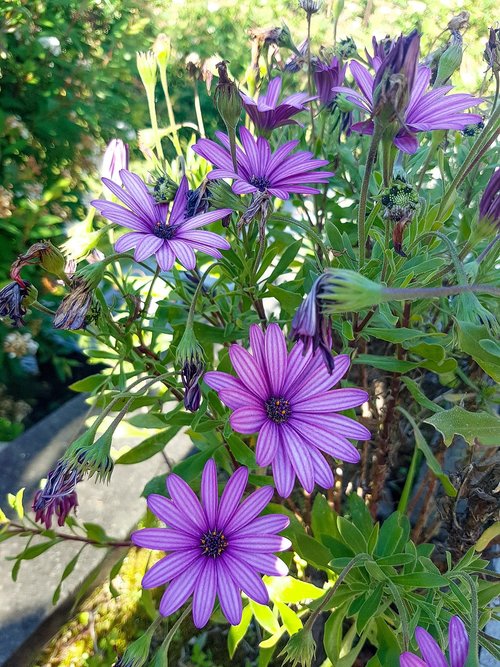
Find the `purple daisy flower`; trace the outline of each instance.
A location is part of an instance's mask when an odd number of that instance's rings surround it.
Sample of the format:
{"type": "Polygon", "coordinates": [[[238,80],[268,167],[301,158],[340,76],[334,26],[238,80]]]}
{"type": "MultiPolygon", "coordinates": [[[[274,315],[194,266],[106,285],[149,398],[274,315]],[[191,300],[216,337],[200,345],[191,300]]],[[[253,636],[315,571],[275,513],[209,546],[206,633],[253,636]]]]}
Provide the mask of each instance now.
{"type": "Polygon", "coordinates": [[[116,197],[125,204],[128,208],[106,200],[95,200],[91,202],[103,216],[116,223],[134,230],[121,236],[115,244],[115,250],[120,253],[135,247],[134,258],[139,262],[154,254],[161,270],[166,271],[171,269],[176,259],[187,269],[194,269],[196,265],[195,249],[217,258],[223,257],[218,249],[227,249],[231,246],[225,239],[214,233],[199,228],[219,220],[232,213],[232,209],[221,209],[190,217],[186,216],[188,185],[187,177],[183,177],[176,194],[170,212],[168,203],[157,203],[140,177],[129,171],[122,169],[119,173],[126,190],[107,178],[102,178],[103,182],[116,197]]]}
{"type": "Polygon", "coordinates": [[[500,169],[495,169],[481,198],[479,205],[479,218],[496,227],[500,227],[500,169]]]}
{"type": "Polygon", "coordinates": [[[272,130],[278,127],[289,125],[300,125],[297,120],[290,118],[303,110],[307,110],[306,103],[317,98],[314,96],[309,96],[305,93],[296,93],[289,96],[278,103],[279,96],[281,91],[282,81],[281,77],[276,77],[270,81],[265,94],[260,94],[257,101],[243,93],[240,93],[243,101],[243,105],[248,115],[254,123],[256,129],[260,134],[269,135],[272,130]]]}
{"type": "Polygon", "coordinates": [[[57,516],[57,522],[59,526],[63,526],[67,517],[73,509],[75,512],[78,505],[78,500],[76,490],[76,486],[83,478],[82,474],[77,470],[68,465],[65,461],[59,460],[55,468],[48,473],[47,480],[44,488],[37,491],[34,497],[32,507],[35,512],[35,522],[44,523],[48,531],[51,528],[53,516],[57,516]]]}
{"type": "Polygon", "coordinates": [[[317,93],[322,104],[328,107],[335,98],[335,94],[332,89],[337,86],[341,86],[345,79],[346,65],[342,66],[337,57],[333,57],[330,62],[326,62],[318,58],[314,64],[314,79],[317,93]]]}
{"type": "Polygon", "coordinates": [[[421,627],[417,627],[415,632],[416,640],[423,658],[423,660],[412,653],[406,652],[401,655],[400,660],[400,667],[464,667],[467,659],[469,648],[469,639],[464,624],[458,616],[453,616],[450,621],[448,633],[449,641],[449,663],[435,640],[426,630],[421,627]]]}
{"type": "MultiPolygon", "coordinates": [[[[418,150],[419,144],[416,136],[418,132],[437,130],[462,130],[468,125],[481,121],[482,117],[478,114],[462,113],[467,109],[481,103],[482,99],[466,94],[457,94],[447,95],[453,86],[442,86],[426,92],[431,78],[431,71],[429,67],[419,66],[410,95],[409,102],[402,119],[404,124],[394,138],[394,143],[401,151],[412,154],[418,150]]],[[[344,94],[355,105],[372,116],[374,111],[374,101],[375,79],[369,71],[356,61],[351,61],[350,66],[351,72],[361,92],[337,85],[333,90],[344,94]]],[[[373,134],[374,122],[370,119],[352,125],[351,129],[362,134],[373,134]]]]}
{"type": "Polygon", "coordinates": [[[274,491],[270,486],[261,487],[240,504],[248,479],[248,470],[242,466],[228,480],[219,502],[216,465],[212,459],[206,462],[201,481],[201,503],[188,484],[175,474],[167,476],[167,488],[172,500],[156,494],[150,495],[147,500],[149,508],[168,528],[148,528],[134,532],[131,537],[135,545],[169,553],[151,567],[142,580],[142,586],[147,589],[170,582],[160,602],[159,612],[166,617],[178,610],[193,594],[193,622],[200,629],[208,623],[217,595],[223,613],[231,625],[240,624],[242,613],[241,591],[260,604],[267,604],[269,600],[267,589],[258,573],[274,576],[287,575],[288,568],[273,552],[287,550],[292,544],[289,540],[276,534],[288,526],[290,519],[278,513],[257,517],[270,501],[274,491]]]}
{"type": "Polygon", "coordinates": [[[327,391],[346,374],[350,364],[349,355],[337,355],[331,374],[326,367],[321,355],[305,352],[303,342],[297,342],[288,355],[284,336],[277,324],[270,324],[265,335],[257,324],[250,327],[250,342],[253,355],[237,344],[230,346],[229,355],[238,377],[219,371],[205,373],[204,381],[218,392],[220,400],[233,410],[229,421],[235,431],[246,434],[258,433],[256,448],[257,465],[264,467],[271,465],[278,494],[287,498],[292,492],[296,475],[306,492],[312,492],[315,482],[326,489],[332,487],[334,482],[332,471],[323,455],[325,453],[344,461],[355,463],[359,461],[359,453],[348,438],[365,440],[371,437],[367,429],[353,420],[335,412],[359,406],[368,399],[367,393],[360,389],[341,389],[327,391]]]}
{"type": "Polygon", "coordinates": [[[242,148],[236,146],[236,155],[238,167],[237,174],[234,170],[229,148],[230,144],[227,135],[221,132],[215,132],[223,147],[211,140],[201,138],[193,147],[193,151],[217,167],[208,174],[208,179],[227,178],[235,179],[232,188],[236,194],[265,192],[284,200],[288,199],[291,193],[310,194],[318,194],[319,190],[310,186],[311,183],[326,183],[333,173],[315,170],[328,164],[326,160],[314,159],[312,153],[303,151],[290,155],[300,142],[296,140],[286,142],[273,153],[267,140],[263,137],[255,138],[246,128],[240,127],[240,137],[242,148]]]}

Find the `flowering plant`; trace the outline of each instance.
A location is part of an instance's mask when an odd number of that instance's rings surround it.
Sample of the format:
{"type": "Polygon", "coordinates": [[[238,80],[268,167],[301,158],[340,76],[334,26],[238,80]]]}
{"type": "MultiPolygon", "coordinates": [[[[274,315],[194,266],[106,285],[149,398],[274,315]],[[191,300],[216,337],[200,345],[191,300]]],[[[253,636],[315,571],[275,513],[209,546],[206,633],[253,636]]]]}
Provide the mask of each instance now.
{"type": "MultiPolygon", "coordinates": [[[[495,256],[499,238],[498,173],[492,169],[495,140],[500,130],[500,109],[495,96],[450,93],[449,79],[460,85],[459,72],[447,49],[461,44],[461,28],[450,22],[449,43],[425,66],[418,32],[374,43],[365,67],[352,39],[333,54],[316,53],[310,38],[298,49],[286,27],[254,35],[253,61],[244,81],[236,82],[224,61],[219,62],[214,101],[226,131],[207,138],[195,85],[196,132],[191,136],[176,120],[165,66],[171,54],[165,37],[150,52],[137,55],[137,67],[146,93],[151,127],[139,134],[141,157],[116,139],[107,147],[102,168],[102,188],[78,234],[63,249],[41,241],[13,263],[10,282],[0,290],[0,315],[19,328],[38,309],[56,328],[75,332],[87,356],[107,368],[73,385],[73,390],[92,394],[92,413],[81,434],[68,447],[33,500],[34,520],[23,518],[21,494],[10,497],[19,519],[0,515],[4,539],[17,535],[40,538],[44,547],[27,545],[15,558],[15,567],[67,539],[110,549],[131,545],[154,552],[141,587],[161,591],[161,599],[147,597],[153,623],[116,663],[140,667],[148,661],[154,636],[163,632],[154,664],[165,664],[173,637],[191,614],[196,631],[211,623],[229,624],[228,647],[231,659],[252,627],[260,627],[261,664],[312,665],[321,652],[328,665],[402,666],[446,663],[444,629],[450,624],[449,654],[453,666],[477,665],[480,646],[499,658],[499,646],[484,628],[494,611],[487,606],[498,590],[485,573],[489,544],[498,534],[495,475],[478,481],[479,472],[494,468],[491,455],[498,433],[493,384],[500,377],[495,256]],[[183,428],[191,439],[193,449],[149,481],[143,492],[150,513],[125,542],[77,520],[78,488],[85,479],[112,483],[115,467],[139,463],[169,450],[183,428]],[[65,287],[64,299],[53,304],[25,278],[26,266],[34,266],[65,287]],[[125,424],[154,433],[129,450],[117,449],[116,429],[125,424]],[[161,89],[170,122],[161,128],[155,98],[161,89]],[[173,616],[174,626],[166,633],[162,618],[173,616]],[[454,452],[454,469],[443,453],[454,452]],[[423,658],[417,657],[413,633],[423,658]]],[[[301,0],[309,32],[322,3],[301,0]]]]}

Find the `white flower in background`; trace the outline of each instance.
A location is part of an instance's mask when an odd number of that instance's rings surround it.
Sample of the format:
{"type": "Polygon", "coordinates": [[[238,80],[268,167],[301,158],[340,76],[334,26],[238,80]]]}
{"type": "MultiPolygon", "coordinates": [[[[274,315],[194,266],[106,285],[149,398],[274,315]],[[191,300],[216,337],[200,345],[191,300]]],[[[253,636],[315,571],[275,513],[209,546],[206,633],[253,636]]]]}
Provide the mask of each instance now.
{"type": "Polygon", "coordinates": [[[33,340],[32,335],[29,333],[22,334],[18,332],[13,332],[6,335],[3,345],[4,351],[8,354],[10,358],[22,358],[29,355],[35,355],[39,346],[37,342],[33,340]]]}
{"type": "Polygon", "coordinates": [[[38,40],[42,47],[48,50],[52,55],[57,56],[61,55],[61,46],[60,42],[58,38],[54,36],[41,36],[38,40]]]}

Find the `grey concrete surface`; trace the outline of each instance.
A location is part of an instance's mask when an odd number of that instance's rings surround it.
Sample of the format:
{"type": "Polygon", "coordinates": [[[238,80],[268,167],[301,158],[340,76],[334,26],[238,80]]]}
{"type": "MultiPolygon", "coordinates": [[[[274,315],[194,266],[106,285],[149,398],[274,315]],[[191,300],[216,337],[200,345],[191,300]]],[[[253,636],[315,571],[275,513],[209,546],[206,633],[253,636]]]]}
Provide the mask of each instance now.
{"type": "MultiPolygon", "coordinates": [[[[27,544],[24,538],[12,538],[0,544],[0,666],[25,667],[29,664],[27,656],[30,649],[34,652],[48,638],[36,632],[54,612],[52,597],[65,566],[80,548],[82,544],[65,542],[52,548],[36,559],[23,562],[16,583],[9,574],[13,563],[4,559],[18,553],[27,544]],[[21,657],[11,658],[24,645],[21,657]]],[[[82,395],[73,399],[14,441],[0,446],[0,506],[6,510],[5,495],[15,491],[26,486],[24,507],[28,509],[39,482],[47,473],[82,428],[87,406],[82,395]]],[[[140,495],[146,482],[153,476],[168,472],[167,464],[162,454],[136,465],[116,465],[110,485],[96,484],[91,479],[78,485],[79,506],[77,516],[80,522],[101,523],[109,536],[124,540],[145,511],[145,501],[140,495]]],[[[83,552],[75,569],[64,583],[58,607],[65,608],[83,580],[104,558],[105,550],[86,547],[83,552]]],[[[183,458],[193,445],[187,436],[180,434],[167,447],[169,461],[175,462],[183,458]]],[[[112,445],[117,449],[136,444],[147,436],[139,438],[117,438],[112,445]]]]}

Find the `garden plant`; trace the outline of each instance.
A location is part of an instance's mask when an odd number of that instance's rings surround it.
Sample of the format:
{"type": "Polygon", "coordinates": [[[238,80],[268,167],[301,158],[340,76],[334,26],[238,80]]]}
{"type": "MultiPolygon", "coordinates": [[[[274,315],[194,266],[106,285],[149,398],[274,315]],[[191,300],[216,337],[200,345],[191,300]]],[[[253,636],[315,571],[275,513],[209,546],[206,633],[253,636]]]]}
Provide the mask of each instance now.
{"type": "Polygon", "coordinates": [[[305,40],[285,25],[252,30],[245,71],[238,79],[223,51],[214,58],[188,58],[190,117],[180,117],[169,88],[170,36],[159,34],[150,51],[136,53],[149,121],[134,146],[113,138],[101,159],[101,182],[71,240],[57,245],[46,239],[27,246],[10,266],[10,280],[0,288],[0,310],[15,350],[29,318],[43,314],[53,329],[73,337],[90,361],[102,370],[71,385],[75,392],[90,393],[91,412],[80,433],[23,508],[23,492],[13,488],[8,512],[0,513],[0,540],[22,537],[24,546],[13,560],[13,577],[50,555],[52,546],[77,539],[83,546],[62,571],[55,601],[85,548],[117,553],[109,578],[115,578],[124,564],[123,546],[148,553],[142,584],[151,625],[115,659],[120,667],[177,664],[180,634],[200,635],[208,625],[227,645],[227,659],[234,664],[394,667],[478,667],[481,650],[500,660],[500,642],[488,632],[500,586],[490,562],[497,552],[500,532],[498,380],[500,376],[498,250],[500,246],[500,174],[497,139],[500,129],[500,29],[493,27],[484,35],[481,90],[467,90],[460,71],[469,16],[464,10],[424,41],[419,29],[371,39],[370,49],[357,48],[354,38],[336,38],[343,2],[324,8],[319,0],[300,0],[305,40]],[[78,521],[78,486],[85,478],[112,485],[115,467],[137,465],[162,452],[165,458],[144,489],[148,512],[126,542],[108,535],[106,526],[78,521]],[[113,436],[122,422],[148,434],[132,448],[116,450],[113,436]],[[46,275],[65,292],[58,302],[38,294],[31,276],[46,275]],[[206,85],[219,119],[219,130],[210,133],[199,98],[206,85]],[[181,432],[191,437],[192,449],[183,460],[170,461],[169,446],[181,432]],[[320,47],[314,39],[315,24],[328,17],[335,35],[320,47]]]}

